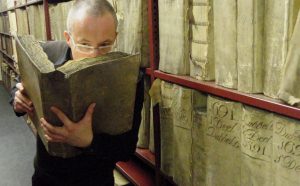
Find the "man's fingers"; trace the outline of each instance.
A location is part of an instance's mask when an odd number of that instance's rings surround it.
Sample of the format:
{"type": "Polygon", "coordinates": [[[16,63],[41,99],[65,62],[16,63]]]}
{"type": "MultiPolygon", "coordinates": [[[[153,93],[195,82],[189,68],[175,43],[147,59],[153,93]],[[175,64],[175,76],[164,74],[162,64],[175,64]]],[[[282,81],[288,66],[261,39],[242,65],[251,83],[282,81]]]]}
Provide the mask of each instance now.
{"type": "Polygon", "coordinates": [[[41,118],[40,123],[41,121],[41,126],[48,131],[50,131],[48,132],[55,135],[66,136],[66,130],[62,127],[60,127],[54,126],[49,123],[43,118],[41,118]]]}
{"type": "Polygon", "coordinates": [[[96,103],[91,103],[93,104],[90,104],[85,114],[84,119],[85,120],[90,122],[91,124],[92,118],[92,114],[93,116],[94,109],[96,105],[96,103]]]}
{"type": "Polygon", "coordinates": [[[14,103],[14,107],[16,108],[13,108],[17,111],[32,112],[33,110],[33,108],[24,103],[19,97],[15,97],[14,103]]]}
{"type": "Polygon", "coordinates": [[[16,95],[16,97],[20,99],[20,100],[26,104],[31,107],[33,104],[31,100],[26,96],[19,91],[17,91],[15,95],[16,95]]]}
{"type": "Polygon", "coordinates": [[[23,86],[22,83],[17,83],[16,86],[18,90],[21,90],[25,88],[23,86]]]}
{"type": "Polygon", "coordinates": [[[52,112],[56,114],[57,116],[63,123],[66,127],[70,127],[70,126],[72,122],[61,110],[53,106],[53,107],[50,108],[52,112]]]}
{"type": "Polygon", "coordinates": [[[18,90],[22,93],[25,93],[25,90],[23,85],[21,84],[23,83],[17,83],[16,86],[18,90]]]}
{"type": "Polygon", "coordinates": [[[47,141],[50,142],[62,142],[63,144],[64,140],[62,140],[59,138],[53,137],[55,136],[50,136],[46,134],[44,135],[47,141]]]}

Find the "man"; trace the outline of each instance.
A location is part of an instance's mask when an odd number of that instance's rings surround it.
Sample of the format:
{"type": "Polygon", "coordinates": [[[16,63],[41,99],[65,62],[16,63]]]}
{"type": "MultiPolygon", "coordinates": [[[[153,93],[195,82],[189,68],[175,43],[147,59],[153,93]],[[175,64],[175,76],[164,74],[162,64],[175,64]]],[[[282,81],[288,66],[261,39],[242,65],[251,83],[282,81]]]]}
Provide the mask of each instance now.
{"type": "MultiPolygon", "coordinates": [[[[133,126],[132,130],[123,134],[114,136],[106,134],[93,134],[92,129],[92,117],[94,109],[97,105],[91,104],[88,108],[83,118],[77,122],[71,121],[59,108],[53,107],[51,109],[58,117],[64,125],[61,127],[56,127],[49,123],[43,118],[41,118],[41,125],[45,133],[45,138],[50,142],[60,142],[69,144],[82,150],[82,154],[71,158],[65,158],[55,157],[48,154],[39,136],[37,136],[37,151],[34,164],[35,168],[35,172],[32,178],[32,186],[85,186],[114,185],[113,170],[116,162],[128,160],[130,156],[134,153],[136,146],[139,126],[141,119],[141,112],[143,100],[143,81],[140,75],[137,87],[133,126]]],[[[99,56],[111,51],[117,35],[117,19],[113,7],[105,0],[77,0],[69,12],[67,22],[67,31],[63,33],[67,42],[48,42],[42,46],[49,59],[57,66],[64,64],[68,60],[72,59],[76,60],[82,58],[99,56]]],[[[32,102],[26,95],[26,91],[20,82],[12,91],[12,98],[11,102],[14,110],[18,116],[24,115],[26,113],[33,114],[34,108],[32,102]]]]}

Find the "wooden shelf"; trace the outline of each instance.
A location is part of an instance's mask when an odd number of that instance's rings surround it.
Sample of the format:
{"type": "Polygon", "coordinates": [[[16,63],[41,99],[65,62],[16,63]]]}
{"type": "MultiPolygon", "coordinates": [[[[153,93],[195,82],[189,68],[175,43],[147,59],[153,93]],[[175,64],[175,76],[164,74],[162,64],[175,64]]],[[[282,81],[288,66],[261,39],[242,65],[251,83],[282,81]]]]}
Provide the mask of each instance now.
{"type": "Polygon", "coordinates": [[[17,74],[19,74],[13,65],[4,58],[3,57],[3,61],[17,74]]]}
{"type": "Polygon", "coordinates": [[[12,7],[6,10],[0,12],[1,13],[3,13],[14,10],[18,8],[26,8],[28,6],[32,5],[39,4],[43,3],[43,0],[36,0],[36,1],[20,5],[12,7]]]}
{"type": "Polygon", "coordinates": [[[28,3],[24,6],[27,6],[34,5],[43,3],[43,0],[36,0],[36,1],[28,3]]]}
{"type": "Polygon", "coordinates": [[[121,172],[130,182],[137,186],[154,186],[155,184],[155,179],[154,174],[137,163],[136,161],[131,160],[127,162],[118,162],[116,166],[117,170],[121,172]]]}
{"type": "Polygon", "coordinates": [[[9,33],[0,32],[0,34],[11,37],[14,37],[9,33]]]}
{"type": "Polygon", "coordinates": [[[2,53],[7,57],[14,62],[15,62],[14,58],[4,51],[2,50],[0,50],[1,54],[2,53]]]}
{"type": "MultiPolygon", "coordinates": [[[[270,98],[265,96],[261,94],[250,94],[239,92],[239,91],[226,88],[217,85],[213,82],[201,81],[188,76],[181,76],[169,74],[162,72],[156,69],[153,73],[155,78],[158,78],[166,81],[184,86],[190,88],[195,89],[202,92],[225,98],[259,108],[274,112],[279,114],[297,119],[300,119],[300,108],[290,106],[286,104],[279,100],[270,98]]],[[[146,72],[148,74],[152,72],[148,68],[146,72]]]]}
{"type": "Polygon", "coordinates": [[[155,156],[150,150],[146,149],[137,148],[135,154],[136,156],[149,166],[153,168],[154,170],[155,168],[155,156]]]}

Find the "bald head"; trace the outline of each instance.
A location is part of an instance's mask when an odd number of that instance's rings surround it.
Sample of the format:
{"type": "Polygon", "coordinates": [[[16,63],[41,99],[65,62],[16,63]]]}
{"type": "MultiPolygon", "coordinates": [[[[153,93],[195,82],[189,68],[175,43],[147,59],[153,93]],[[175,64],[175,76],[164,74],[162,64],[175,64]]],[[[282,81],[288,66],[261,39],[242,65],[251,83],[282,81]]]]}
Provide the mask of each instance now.
{"type": "Polygon", "coordinates": [[[115,28],[117,29],[118,23],[117,17],[115,12],[113,8],[110,3],[106,0],[76,0],[70,10],[68,15],[67,22],[67,31],[72,32],[74,25],[75,22],[85,18],[87,16],[96,16],[94,17],[102,16],[108,13],[112,15],[114,19],[115,24],[115,28]]]}

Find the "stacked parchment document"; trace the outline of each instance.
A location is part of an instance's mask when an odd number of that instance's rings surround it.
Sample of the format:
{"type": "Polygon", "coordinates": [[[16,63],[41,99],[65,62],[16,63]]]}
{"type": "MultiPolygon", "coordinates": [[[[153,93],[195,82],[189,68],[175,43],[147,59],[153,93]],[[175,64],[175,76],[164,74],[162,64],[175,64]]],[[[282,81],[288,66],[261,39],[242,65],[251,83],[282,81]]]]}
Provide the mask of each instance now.
{"type": "Polygon", "coordinates": [[[57,4],[53,4],[49,6],[50,23],[51,29],[51,36],[53,40],[64,40],[64,36],[63,34],[67,27],[66,23],[68,14],[69,11],[73,2],[71,1],[67,2],[65,2],[57,4]]]}
{"type": "Polygon", "coordinates": [[[289,47],[286,62],[284,69],[283,80],[282,78],[279,94],[279,98],[292,105],[295,105],[299,107],[300,99],[300,91],[299,84],[300,78],[299,80],[300,68],[299,58],[300,50],[299,40],[300,34],[300,17],[298,14],[298,17],[296,25],[293,33],[292,38],[289,44],[289,47]]]}
{"type": "Polygon", "coordinates": [[[16,9],[15,11],[16,15],[17,25],[17,34],[21,36],[24,35],[28,35],[29,33],[29,29],[28,22],[27,13],[26,9],[16,9]]]}
{"type": "Polygon", "coordinates": [[[161,82],[160,120],[161,134],[161,169],[163,173],[172,177],[175,183],[180,186],[190,185],[197,186],[205,185],[210,186],[220,185],[224,186],[255,185],[284,185],[295,186],[300,184],[298,172],[300,167],[300,158],[297,148],[300,144],[299,135],[300,137],[300,122],[275,114],[238,103],[207,95],[201,93],[196,91],[165,82],[161,82]]]}
{"type": "Polygon", "coordinates": [[[191,76],[201,80],[214,80],[215,76],[214,57],[214,39],[213,34],[214,36],[213,27],[213,6],[212,1],[206,0],[198,1],[200,0],[194,0],[192,5],[190,5],[190,12],[191,16],[190,21],[190,59],[190,74],[191,76]]]}
{"type": "Polygon", "coordinates": [[[159,3],[159,21],[160,53],[159,70],[169,73],[179,75],[189,75],[197,79],[204,80],[214,80],[218,85],[248,93],[262,93],[270,97],[276,98],[279,90],[280,83],[283,77],[283,70],[285,65],[291,37],[295,24],[300,5],[300,0],[283,0],[277,1],[267,0],[263,1],[259,0],[193,0],[189,1],[179,0],[174,1],[166,0],[161,0],[159,3]]]}
{"type": "Polygon", "coordinates": [[[45,41],[47,40],[46,35],[45,16],[44,9],[43,5],[37,5],[33,6],[29,6],[27,9],[28,19],[30,34],[35,36],[36,39],[41,41],[45,41]]]}
{"type": "Polygon", "coordinates": [[[149,49],[148,42],[149,44],[148,35],[149,31],[148,30],[148,2],[141,0],[132,0],[128,1],[120,0],[108,0],[113,6],[117,14],[118,22],[118,35],[116,43],[116,50],[132,54],[137,54],[137,53],[141,54],[141,67],[149,67],[149,49]]]}

